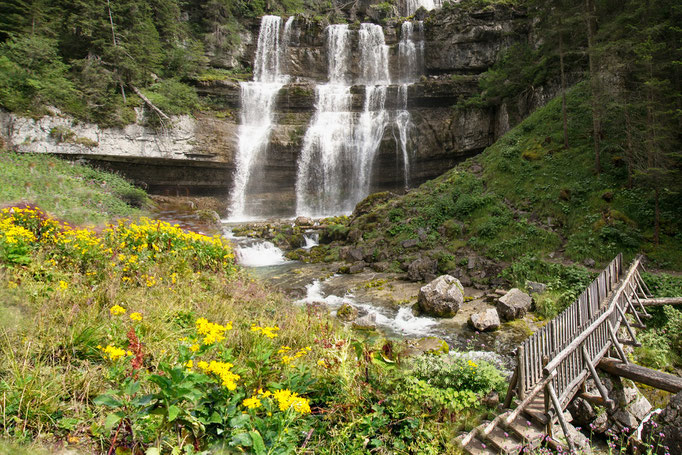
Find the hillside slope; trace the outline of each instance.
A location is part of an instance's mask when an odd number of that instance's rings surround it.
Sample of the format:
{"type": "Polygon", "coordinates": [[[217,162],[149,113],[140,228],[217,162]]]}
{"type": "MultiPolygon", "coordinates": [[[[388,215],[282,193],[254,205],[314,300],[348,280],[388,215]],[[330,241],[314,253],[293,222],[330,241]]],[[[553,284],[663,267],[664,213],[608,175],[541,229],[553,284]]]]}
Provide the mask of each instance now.
{"type": "MultiPolygon", "coordinates": [[[[346,223],[347,239],[325,247],[333,249],[341,244],[351,244],[362,249],[367,262],[389,262],[391,267],[405,270],[416,258],[425,256],[437,260],[439,272],[455,271],[466,263],[473,251],[501,264],[517,262],[525,256],[574,262],[604,263],[621,251],[630,257],[639,252],[645,253],[656,267],[678,270],[682,269],[682,238],[679,233],[682,220],[682,209],[675,194],[663,194],[660,203],[662,233],[659,245],[653,242],[654,194],[640,188],[627,186],[627,168],[616,149],[606,150],[602,155],[603,171],[598,177],[594,175],[587,85],[583,83],[573,88],[568,95],[569,149],[563,149],[560,98],[555,99],[534,113],[486,151],[403,196],[373,195],[361,203],[346,223]]],[[[331,227],[338,232],[344,230],[337,226],[331,227]]]]}

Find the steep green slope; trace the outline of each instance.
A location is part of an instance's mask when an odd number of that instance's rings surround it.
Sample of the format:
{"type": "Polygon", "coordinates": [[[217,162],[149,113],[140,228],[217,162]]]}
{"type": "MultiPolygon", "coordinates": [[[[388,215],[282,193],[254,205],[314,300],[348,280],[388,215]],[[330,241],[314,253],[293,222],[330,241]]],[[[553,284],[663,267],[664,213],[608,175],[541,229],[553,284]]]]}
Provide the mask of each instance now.
{"type": "Polygon", "coordinates": [[[529,254],[540,258],[561,257],[571,261],[595,260],[604,263],[621,251],[630,256],[642,251],[659,268],[682,269],[682,237],[679,232],[682,221],[682,209],[676,194],[663,194],[660,202],[662,233],[659,245],[653,242],[653,192],[627,186],[627,170],[617,149],[605,150],[602,155],[603,171],[598,177],[594,174],[587,84],[579,84],[568,94],[569,148],[563,149],[561,114],[561,100],[557,98],[538,110],[483,153],[403,196],[391,199],[372,197],[360,204],[348,223],[350,239],[365,251],[375,250],[374,257],[394,259],[393,267],[404,267],[408,260],[424,253],[439,260],[438,269],[443,272],[464,264],[471,249],[495,261],[514,262],[529,254]]]}

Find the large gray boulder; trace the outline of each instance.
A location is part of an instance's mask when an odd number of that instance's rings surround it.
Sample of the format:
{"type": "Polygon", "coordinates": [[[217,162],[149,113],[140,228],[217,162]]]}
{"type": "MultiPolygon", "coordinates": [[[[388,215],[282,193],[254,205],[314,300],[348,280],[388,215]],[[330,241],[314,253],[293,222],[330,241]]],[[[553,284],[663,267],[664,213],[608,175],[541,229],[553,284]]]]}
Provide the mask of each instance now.
{"type": "Polygon", "coordinates": [[[468,324],[474,329],[478,331],[493,331],[499,328],[501,324],[499,316],[496,309],[491,308],[481,312],[472,314],[469,319],[468,324]]]}
{"type": "Polygon", "coordinates": [[[501,318],[508,321],[523,317],[530,310],[532,303],[532,299],[529,295],[517,288],[512,288],[508,293],[498,299],[497,310],[501,318]]]}
{"type": "Polygon", "coordinates": [[[449,275],[442,275],[421,288],[419,292],[416,308],[421,313],[433,316],[446,318],[455,316],[459,310],[464,301],[463,288],[459,280],[449,275]]]}

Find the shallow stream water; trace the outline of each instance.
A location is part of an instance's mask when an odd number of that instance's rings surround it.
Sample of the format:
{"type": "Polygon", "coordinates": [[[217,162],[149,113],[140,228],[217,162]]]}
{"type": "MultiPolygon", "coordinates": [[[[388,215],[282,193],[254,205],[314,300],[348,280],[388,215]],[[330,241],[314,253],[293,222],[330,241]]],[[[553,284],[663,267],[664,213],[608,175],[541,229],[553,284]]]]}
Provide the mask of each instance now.
{"type": "MultiPolygon", "coordinates": [[[[324,305],[333,317],[342,303],[348,303],[358,308],[361,317],[371,313],[375,313],[377,329],[383,336],[393,339],[417,339],[425,337],[437,337],[444,340],[453,348],[464,351],[470,351],[478,358],[483,357],[499,365],[511,365],[513,351],[536,325],[530,318],[503,325],[498,331],[491,333],[479,333],[471,329],[467,324],[470,314],[491,307],[484,299],[484,292],[471,288],[465,288],[464,293],[467,300],[454,318],[434,318],[415,315],[412,310],[422,284],[408,281],[400,274],[375,272],[368,269],[361,273],[349,275],[336,273],[340,264],[329,263],[309,264],[287,259],[283,251],[269,241],[236,236],[231,233],[238,224],[223,222],[223,235],[233,243],[237,261],[254,276],[268,283],[290,297],[294,305],[324,305]]],[[[203,233],[214,233],[210,228],[189,211],[176,208],[164,208],[157,211],[154,217],[203,233]]],[[[311,248],[317,245],[317,233],[311,232],[305,235],[305,248],[311,248]]]]}

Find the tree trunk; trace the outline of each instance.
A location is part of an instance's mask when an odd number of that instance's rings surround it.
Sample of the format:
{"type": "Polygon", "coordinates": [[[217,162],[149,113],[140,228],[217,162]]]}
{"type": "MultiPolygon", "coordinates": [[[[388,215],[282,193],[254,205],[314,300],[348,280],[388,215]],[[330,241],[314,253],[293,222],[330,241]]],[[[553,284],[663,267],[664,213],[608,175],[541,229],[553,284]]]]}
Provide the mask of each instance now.
{"type": "Polygon", "coordinates": [[[626,140],[626,161],[628,177],[627,184],[627,188],[632,188],[633,184],[633,174],[634,156],[632,140],[632,133],[631,129],[632,127],[628,103],[627,88],[624,88],[625,95],[624,104],[624,109],[626,140]]]}
{"type": "Polygon", "coordinates": [[[594,10],[594,6],[591,0],[586,0],[586,13],[589,67],[593,124],[593,138],[595,154],[595,171],[598,176],[601,172],[600,157],[600,147],[601,125],[600,111],[598,98],[599,92],[599,86],[596,68],[594,42],[594,22],[593,18],[594,10]]]}
{"type": "Polygon", "coordinates": [[[559,52],[560,64],[561,82],[562,104],[563,129],[564,143],[564,148],[569,149],[568,136],[567,117],[566,94],[566,84],[564,62],[563,44],[563,40],[562,25],[560,17],[559,20],[559,52]]]}
{"type": "Polygon", "coordinates": [[[655,212],[654,235],[654,243],[659,246],[660,234],[660,209],[659,204],[660,190],[658,186],[656,186],[655,191],[655,212]]]}

